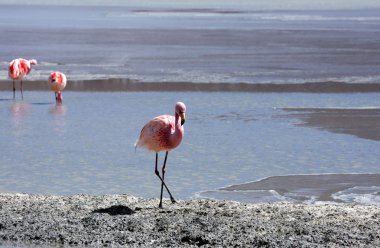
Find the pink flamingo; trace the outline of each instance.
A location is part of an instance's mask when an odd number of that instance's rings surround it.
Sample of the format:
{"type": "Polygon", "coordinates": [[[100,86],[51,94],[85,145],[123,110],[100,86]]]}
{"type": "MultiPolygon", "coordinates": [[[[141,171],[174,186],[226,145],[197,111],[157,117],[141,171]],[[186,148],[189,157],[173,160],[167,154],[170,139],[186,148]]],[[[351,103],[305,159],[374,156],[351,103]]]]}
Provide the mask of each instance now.
{"type": "Polygon", "coordinates": [[[11,61],[9,65],[8,75],[13,81],[13,97],[15,100],[15,80],[21,80],[21,95],[23,100],[23,81],[22,81],[25,76],[29,74],[32,68],[32,65],[36,65],[37,64],[37,60],[33,59],[31,60],[27,60],[22,58],[18,58],[11,61]]]}
{"type": "Polygon", "coordinates": [[[65,74],[57,71],[52,73],[51,73],[48,79],[48,85],[51,90],[55,92],[56,103],[62,103],[62,95],[61,91],[66,87],[66,82],[67,82],[65,74]]]}
{"type": "Polygon", "coordinates": [[[177,147],[181,142],[184,135],[184,130],[183,125],[185,122],[185,116],[186,108],[185,104],[181,102],[177,102],[175,106],[175,116],[167,115],[163,115],[156,117],[147,123],[142,129],[138,140],[135,145],[135,148],[140,147],[146,148],[148,150],[156,152],[155,169],[155,173],[161,181],[161,191],[159,207],[162,208],[163,187],[165,187],[173,204],[176,202],[165,183],[164,178],[166,170],[166,164],[169,151],[177,147]],[[160,175],[157,167],[158,157],[158,151],[166,151],[165,159],[162,168],[162,178],[160,175]]]}

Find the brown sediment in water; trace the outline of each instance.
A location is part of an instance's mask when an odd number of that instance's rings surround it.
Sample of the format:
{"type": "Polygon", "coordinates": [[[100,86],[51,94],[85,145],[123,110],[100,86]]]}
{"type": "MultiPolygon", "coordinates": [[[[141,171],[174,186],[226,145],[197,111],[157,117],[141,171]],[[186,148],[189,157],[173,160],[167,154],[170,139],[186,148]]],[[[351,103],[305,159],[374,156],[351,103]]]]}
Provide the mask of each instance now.
{"type": "Polygon", "coordinates": [[[361,138],[380,141],[380,108],[369,109],[355,109],[323,108],[286,108],[282,110],[292,113],[287,116],[298,118],[303,122],[295,125],[308,127],[312,127],[337,133],[354,135],[361,138]]]}
{"type": "MultiPolygon", "coordinates": [[[[361,92],[380,92],[380,83],[354,83],[332,82],[324,82],[293,84],[277,84],[267,83],[263,84],[257,83],[214,83],[206,82],[202,83],[186,82],[142,82],[137,80],[125,79],[97,79],[93,80],[69,80],[65,91],[102,91],[106,92],[119,91],[190,91],[219,92],[217,91],[227,92],[281,92],[330,93],[361,92]]],[[[40,91],[49,90],[45,81],[32,81],[24,80],[24,90],[40,91]]],[[[11,90],[12,84],[10,80],[0,81],[0,91],[6,91],[11,90]]]]}

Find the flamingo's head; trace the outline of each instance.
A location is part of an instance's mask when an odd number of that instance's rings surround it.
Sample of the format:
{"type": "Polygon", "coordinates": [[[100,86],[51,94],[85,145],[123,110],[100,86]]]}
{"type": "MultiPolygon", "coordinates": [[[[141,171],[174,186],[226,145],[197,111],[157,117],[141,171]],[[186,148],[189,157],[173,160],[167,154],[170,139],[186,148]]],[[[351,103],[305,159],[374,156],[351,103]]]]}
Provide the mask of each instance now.
{"type": "Polygon", "coordinates": [[[51,82],[56,82],[57,78],[57,74],[56,73],[52,73],[50,76],[51,82]]]}
{"type": "Polygon", "coordinates": [[[28,61],[31,63],[29,64],[33,65],[37,65],[37,60],[36,59],[32,59],[28,61]]]}
{"type": "Polygon", "coordinates": [[[61,91],[59,91],[57,92],[56,101],[57,103],[61,104],[63,99],[62,96],[62,95],[61,91]]]}
{"type": "Polygon", "coordinates": [[[186,107],[184,103],[182,102],[177,102],[175,106],[175,110],[176,114],[178,114],[181,119],[181,124],[182,126],[185,122],[186,116],[185,112],[186,114],[186,107]]]}

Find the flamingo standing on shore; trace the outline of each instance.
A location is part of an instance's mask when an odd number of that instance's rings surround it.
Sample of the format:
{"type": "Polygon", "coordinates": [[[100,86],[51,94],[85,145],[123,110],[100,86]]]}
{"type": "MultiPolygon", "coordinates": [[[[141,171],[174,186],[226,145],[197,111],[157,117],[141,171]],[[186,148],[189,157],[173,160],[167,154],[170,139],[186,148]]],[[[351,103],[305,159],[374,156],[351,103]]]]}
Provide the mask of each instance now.
{"type": "Polygon", "coordinates": [[[9,65],[8,75],[13,81],[13,99],[15,99],[15,80],[21,80],[21,86],[20,91],[21,89],[21,96],[23,100],[23,81],[22,81],[25,76],[29,74],[32,68],[32,65],[37,65],[37,60],[33,59],[31,60],[27,60],[22,58],[18,58],[11,61],[9,65]]]}
{"type": "Polygon", "coordinates": [[[56,103],[62,103],[62,92],[61,92],[66,86],[66,82],[67,82],[65,74],[57,71],[50,74],[48,80],[48,85],[51,90],[55,92],[56,103]]]}
{"type": "Polygon", "coordinates": [[[185,104],[181,102],[177,102],[175,106],[175,116],[167,115],[163,115],[156,117],[147,123],[142,129],[138,140],[135,145],[135,148],[140,147],[146,148],[148,150],[156,152],[155,169],[155,173],[161,181],[161,191],[159,207],[162,208],[163,187],[165,187],[173,204],[176,202],[165,183],[164,178],[166,170],[166,164],[169,151],[177,147],[181,142],[184,135],[184,130],[183,125],[185,122],[185,118],[186,108],[185,104]],[[158,151],[166,151],[164,162],[162,168],[162,178],[160,175],[157,167],[158,157],[158,151]]]}

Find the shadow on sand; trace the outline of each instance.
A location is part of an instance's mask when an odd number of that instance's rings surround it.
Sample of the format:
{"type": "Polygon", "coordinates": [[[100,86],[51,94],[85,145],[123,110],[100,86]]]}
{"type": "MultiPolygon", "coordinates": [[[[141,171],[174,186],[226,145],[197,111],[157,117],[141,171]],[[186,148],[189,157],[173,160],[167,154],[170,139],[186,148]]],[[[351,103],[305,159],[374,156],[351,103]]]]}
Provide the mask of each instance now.
{"type": "Polygon", "coordinates": [[[135,213],[136,212],[127,206],[120,205],[116,205],[106,208],[102,208],[94,210],[92,213],[99,213],[101,214],[106,213],[110,215],[131,215],[135,213]]]}

